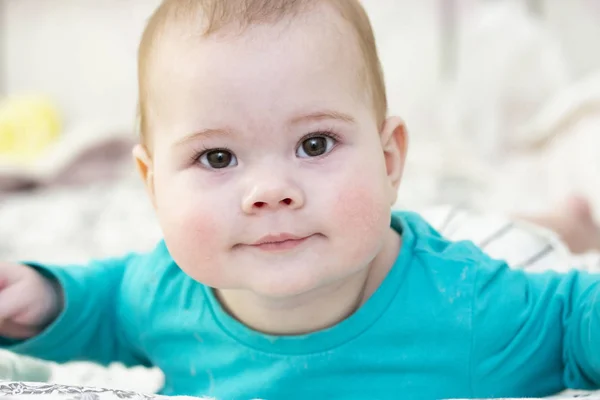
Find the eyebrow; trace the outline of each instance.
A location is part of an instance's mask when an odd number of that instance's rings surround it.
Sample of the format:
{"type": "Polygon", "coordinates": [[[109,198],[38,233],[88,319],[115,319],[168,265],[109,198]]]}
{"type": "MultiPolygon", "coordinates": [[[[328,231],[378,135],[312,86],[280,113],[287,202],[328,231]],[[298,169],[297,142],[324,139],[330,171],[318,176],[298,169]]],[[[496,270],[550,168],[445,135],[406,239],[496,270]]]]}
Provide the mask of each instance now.
{"type": "MultiPolygon", "coordinates": [[[[325,110],[295,117],[291,121],[292,124],[298,124],[303,122],[329,120],[339,120],[348,123],[354,123],[355,119],[347,114],[330,110],[325,110]]],[[[209,128],[186,135],[175,143],[175,145],[181,145],[201,137],[224,136],[230,134],[230,131],[223,129],[213,129],[209,128]]]]}
{"type": "Polygon", "coordinates": [[[350,123],[354,123],[355,119],[350,115],[335,111],[329,110],[325,110],[299,116],[292,119],[292,124],[297,124],[302,122],[311,121],[319,121],[331,119],[334,120],[340,120],[344,122],[350,123]]]}
{"type": "Polygon", "coordinates": [[[186,143],[194,140],[201,137],[222,136],[227,135],[231,132],[221,129],[211,129],[209,128],[189,134],[180,139],[176,141],[175,145],[182,145],[186,143]]]}

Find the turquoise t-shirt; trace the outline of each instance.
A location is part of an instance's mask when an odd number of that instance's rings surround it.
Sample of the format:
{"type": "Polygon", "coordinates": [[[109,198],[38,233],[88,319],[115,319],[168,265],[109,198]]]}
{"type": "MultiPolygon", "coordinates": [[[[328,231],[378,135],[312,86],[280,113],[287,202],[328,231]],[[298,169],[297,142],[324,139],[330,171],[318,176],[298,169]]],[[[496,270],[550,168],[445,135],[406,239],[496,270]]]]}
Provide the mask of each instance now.
{"type": "Polygon", "coordinates": [[[394,266],[378,290],[356,313],[330,329],[302,336],[276,337],[255,332],[235,320],[222,309],[211,289],[187,277],[173,261],[163,242],[150,254],[96,262],[86,267],[39,267],[56,276],[65,290],[66,310],[44,333],[30,340],[9,346],[10,350],[55,361],[90,360],[105,364],[117,361],[130,365],[158,366],[167,375],[162,394],[171,395],[213,396],[219,399],[311,399],[315,398],[366,399],[417,399],[481,397],[534,397],[552,394],[568,387],[585,389],[596,388],[600,382],[600,306],[597,301],[600,276],[574,272],[564,275],[551,272],[535,275],[509,269],[503,262],[492,260],[469,242],[451,243],[440,237],[421,217],[411,213],[394,213],[391,226],[403,235],[403,244],[394,266]]]}

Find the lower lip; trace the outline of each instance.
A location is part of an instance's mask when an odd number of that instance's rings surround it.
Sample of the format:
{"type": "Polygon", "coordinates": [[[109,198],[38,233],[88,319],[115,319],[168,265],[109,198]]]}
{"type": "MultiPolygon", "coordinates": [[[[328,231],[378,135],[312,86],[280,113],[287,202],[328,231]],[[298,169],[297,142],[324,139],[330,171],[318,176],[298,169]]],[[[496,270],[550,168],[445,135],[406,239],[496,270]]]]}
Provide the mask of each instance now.
{"type": "Polygon", "coordinates": [[[312,236],[304,238],[292,240],[288,240],[280,242],[268,243],[257,245],[252,245],[251,247],[258,249],[262,251],[271,252],[276,252],[292,250],[298,247],[307,241],[312,236]]]}

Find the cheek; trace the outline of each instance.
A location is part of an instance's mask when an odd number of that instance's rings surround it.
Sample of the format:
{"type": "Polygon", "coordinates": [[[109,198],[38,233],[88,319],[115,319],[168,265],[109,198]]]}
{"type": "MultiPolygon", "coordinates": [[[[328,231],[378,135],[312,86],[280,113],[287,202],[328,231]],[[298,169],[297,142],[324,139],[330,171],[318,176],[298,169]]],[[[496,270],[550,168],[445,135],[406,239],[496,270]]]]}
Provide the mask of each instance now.
{"type": "Polygon", "coordinates": [[[360,187],[350,187],[340,192],[336,202],[337,206],[334,212],[336,220],[341,222],[341,226],[352,227],[357,236],[362,236],[374,231],[380,230],[382,224],[389,224],[389,218],[390,208],[387,202],[368,188],[360,187]]]}
{"type": "Polygon", "coordinates": [[[165,241],[173,258],[180,268],[193,278],[207,284],[219,278],[219,265],[217,249],[224,244],[219,240],[218,229],[219,224],[214,216],[200,211],[184,213],[183,209],[177,213],[159,211],[159,218],[162,228],[165,241]]]}
{"type": "Polygon", "coordinates": [[[207,203],[208,196],[202,196],[192,193],[185,193],[181,191],[171,190],[168,197],[157,198],[157,215],[163,232],[164,238],[171,255],[180,268],[197,281],[216,287],[222,279],[222,271],[220,257],[222,250],[228,243],[223,237],[226,232],[227,223],[223,219],[223,215],[228,215],[218,209],[214,205],[207,203]]]}
{"type": "Polygon", "coordinates": [[[343,185],[337,193],[336,204],[331,213],[336,224],[336,228],[346,243],[346,248],[350,250],[347,256],[357,259],[369,257],[378,251],[385,233],[389,229],[391,208],[386,197],[383,184],[376,180],[366,178],[362,180],[355,174],[350,181],[343,185]]]}

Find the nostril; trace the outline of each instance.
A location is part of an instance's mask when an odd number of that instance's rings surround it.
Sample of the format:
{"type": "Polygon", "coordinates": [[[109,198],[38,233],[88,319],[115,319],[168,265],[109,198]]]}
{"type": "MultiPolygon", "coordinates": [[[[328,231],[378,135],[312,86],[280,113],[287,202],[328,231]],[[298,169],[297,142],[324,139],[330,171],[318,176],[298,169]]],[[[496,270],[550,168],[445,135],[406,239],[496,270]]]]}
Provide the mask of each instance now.
{"type": "Polygon", "coordinates": [[[281,201],[281,202],[286,205],[290,205],[292,204],[292,200],[289,198],[287,198],[281,201]]]}
{"type": "Polygon", "coordinates": [[[267,204],[263,202],[257,202],[253,205],[255,205],[255,207],[260,208],[264,207],[267,204]]]}

